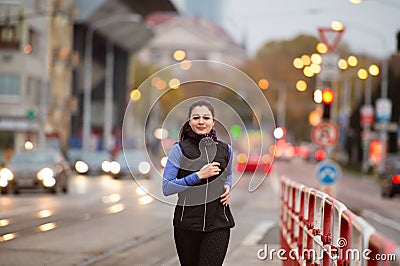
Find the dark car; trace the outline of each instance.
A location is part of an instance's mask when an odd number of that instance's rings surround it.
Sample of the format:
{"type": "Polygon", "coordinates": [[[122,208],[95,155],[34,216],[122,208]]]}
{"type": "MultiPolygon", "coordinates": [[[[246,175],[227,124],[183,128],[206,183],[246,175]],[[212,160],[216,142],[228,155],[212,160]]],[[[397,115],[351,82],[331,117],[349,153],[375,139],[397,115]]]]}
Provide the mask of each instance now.
{"type": "Polygon", "coordinates": [[[120,177],[133,175],[135,177],[143,177],[148,178],[150,175],[151,165],[146,154],[145,150],[139,149],[125,149],[127,150],[120,151],[114,160],[109,163],[103,170],[104,170],[110,174],[115,178],[120,178],[120,177]]]}
{"type": "Polygon", "coordinates": [[[97,151],[78,149],[70,149],[67,153],[68,158],[70,162],[74,167],[74,169],[77,173],[82,175],[91,173],[94,174],[102,173],[104,163],[110,162],[110,156],[109,152],[105,151],[97,151]]]}
{"type": "Polygon", "coordinates": [[[61,151],[54,149],[36,149],[16,152],[6,166],[0,170],[0,186],[2,190],[2,193],[6,193],[10,190],[16,194],[20,192],[21,189],[43,189],[55,193],[59,190],[62,190],[65,194],[68,190],[68,181],[71,170],[70,165],[63,155],[61,151]]]}
{"type": "Polygon", "coordinates": [[[385,163],[385,167],[383,172],[379,174],[381,187],[381,193],[382,197],[387,198],[391,198],[395,196],[396,194],[400,194],[400,155],[398,154],[393,154],[389,155],[385,163]]]}

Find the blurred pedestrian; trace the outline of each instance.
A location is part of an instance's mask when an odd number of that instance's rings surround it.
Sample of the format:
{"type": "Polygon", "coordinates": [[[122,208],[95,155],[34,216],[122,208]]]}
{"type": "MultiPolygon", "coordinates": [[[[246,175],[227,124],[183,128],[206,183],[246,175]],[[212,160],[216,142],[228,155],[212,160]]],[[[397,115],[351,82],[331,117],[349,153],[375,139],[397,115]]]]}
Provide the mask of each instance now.
{"type": "Polygon", "coordinates": [[[195,101],[190,107],[188,120],[180,130],[180,141],[174,144],[169,154],[163,177],[163,191],[164,195],[178,194],[178,200],[175,208],[173,220],[175,245],[181,265],[222,265],[227,251],[230,235],[230,228],[234,227],[234,220],[229,205],[230,192],[232,185],[232,151],[231,146],[217,139],[217,134],[213,127],[215,123],[214,109],[210,102],[203,100],[195,101]]]}

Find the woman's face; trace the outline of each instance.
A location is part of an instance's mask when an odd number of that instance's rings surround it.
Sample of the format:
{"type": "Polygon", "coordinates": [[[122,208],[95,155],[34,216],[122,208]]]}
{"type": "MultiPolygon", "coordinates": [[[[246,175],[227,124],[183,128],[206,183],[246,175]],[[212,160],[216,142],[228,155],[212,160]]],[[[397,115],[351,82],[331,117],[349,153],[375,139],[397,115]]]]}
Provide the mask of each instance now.
{"type": "Polygon", "coordinates": [[[189,120],[189,124],[194,132],[197,134],[202,135],[210,133],[211,130],[215,123],[214,118],[210,110],[205,106],[197,106],[192,109],[189,120]]]}

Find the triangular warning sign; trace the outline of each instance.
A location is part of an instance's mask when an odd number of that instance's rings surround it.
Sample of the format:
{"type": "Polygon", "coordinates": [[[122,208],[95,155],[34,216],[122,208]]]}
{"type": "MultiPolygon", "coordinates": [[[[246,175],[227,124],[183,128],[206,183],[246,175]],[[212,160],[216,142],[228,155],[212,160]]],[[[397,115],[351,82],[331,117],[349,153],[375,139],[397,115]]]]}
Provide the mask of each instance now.
{"type": "Polygon", "coordinates": [[[336,48],[338,44],[341,39],[344,29],[340,30],[336,30],[326,27],[328,28],[318,28],[319,35],[322,42],[328,47],[328,51],[331,52],[333,52],[336,48]]]}

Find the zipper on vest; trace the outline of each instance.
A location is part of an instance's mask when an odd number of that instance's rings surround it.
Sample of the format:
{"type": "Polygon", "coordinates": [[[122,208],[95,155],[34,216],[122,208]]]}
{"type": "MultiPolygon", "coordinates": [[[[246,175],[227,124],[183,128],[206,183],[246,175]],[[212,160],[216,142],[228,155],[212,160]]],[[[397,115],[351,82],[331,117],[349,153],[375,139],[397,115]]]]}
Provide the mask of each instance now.
{"type": "Polygon", "coordinates": [[[186,198],[186,194],[184,199],[182,211],[180,220],[182,223],[183,219],[184,211],[186,198]]]}
{"type": "MultiPolygon", "coordinates": [[[[203,225],[203,231],[205,231],[206,221],[206,216],[207,208],[206,203],[207,205],[208,189],[208,183],[209,179],[207,177],[206,182],[206,187],[204,204],[204,208],[203,225]]],[[[205,146],[205,151],[208,165],[209,163],[210,165],[210,161],[209,156],[207,150],[207,146],[205,146]]]]}
{"type": "Polygon", "coordinates": [[[203,224],[203,231],[205,231],[206,221],[206,216],[207,208],[206,203],[207,205],[208,188],[208,179],[207,177],[206,189],[205,198],[204,205],[204,209],[203,224]]]}

